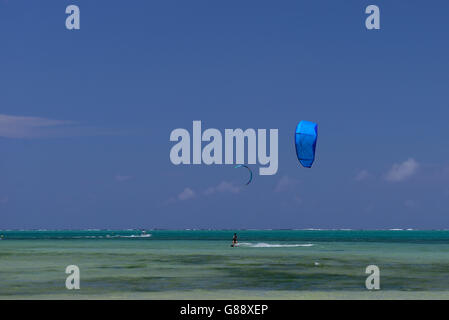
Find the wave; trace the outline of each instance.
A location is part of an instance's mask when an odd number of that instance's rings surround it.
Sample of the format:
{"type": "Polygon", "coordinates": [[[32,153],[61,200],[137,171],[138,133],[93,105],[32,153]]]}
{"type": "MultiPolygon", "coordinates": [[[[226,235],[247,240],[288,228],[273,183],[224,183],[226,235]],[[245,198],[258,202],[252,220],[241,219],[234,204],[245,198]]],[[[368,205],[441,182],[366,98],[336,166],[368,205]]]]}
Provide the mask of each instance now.
{"type": "MultiPolygon", "coordinates": [[[[356,230],[348,228],[332,228],[328,229],[322,228],[308,228],[304,229],[293,229],[291,230],[298,231],[356,231],[356,230]]],[[[361,231],[363,231],[363,229],[358,230],[361,231]]]]}
{"type": "Polygon", "coordinates": [[[249,247],[258,248],[273,248],[292,247],[310,247],[315,245],[310,243],[304,244],[277,244],[259,243],[252,243],[242,242],[237,245],[239,246],[249,247]]]}
{"type": "Polygon", "coordinates": [[[116,237],[129,238],[147,238],[153,236],[150,234],[143,234],[141,235],[136,235],[122,236],[119,235],[119,236],[116,237]]]}
{"type": "Polygon", "coordinates": [[[147,238],[152,236],[152,234],[148,234],[132,235],[109,235],[109,234],[104,237],[109,238],[147,238]]]}
{"type": "Polygon", "coordinates": [[[152,236],[152,234],[131,235],[111,235],[107,234],[103,236],[96,235],[94,236],[82,236],[62,237],[56,237],[54,238],[63,239],[71,239],[69,238],[76,239],[103,239],[122,238],[148,238],[152,236]]]}

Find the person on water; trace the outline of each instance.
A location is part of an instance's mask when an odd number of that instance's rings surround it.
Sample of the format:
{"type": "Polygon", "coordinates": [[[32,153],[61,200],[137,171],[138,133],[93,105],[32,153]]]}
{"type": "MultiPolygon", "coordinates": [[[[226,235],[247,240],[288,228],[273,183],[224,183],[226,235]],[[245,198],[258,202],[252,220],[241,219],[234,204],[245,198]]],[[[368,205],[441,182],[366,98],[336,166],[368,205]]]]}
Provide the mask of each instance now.
{"type": "Polygon", "coordinates": [[[237,235],[235,232],[232,240],[232,247],[233,247],[237,245],[237,235]]]}

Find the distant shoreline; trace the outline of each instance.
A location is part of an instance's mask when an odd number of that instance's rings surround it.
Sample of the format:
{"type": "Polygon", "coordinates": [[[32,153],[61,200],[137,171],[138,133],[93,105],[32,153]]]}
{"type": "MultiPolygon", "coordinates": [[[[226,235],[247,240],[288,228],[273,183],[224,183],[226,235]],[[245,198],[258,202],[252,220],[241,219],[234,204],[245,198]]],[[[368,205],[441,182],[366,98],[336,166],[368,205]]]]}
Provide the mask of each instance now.
{"type": "Polygon", "coordinates": [[[101,232],[108,231],[113,232],[118,231],[122,232],[126,231],[131,232],[156,231],[449,231],[449,229],[428,229],[406,228],[393,228],[371,229],[330,228],[329,229],[323,228],[286,229],[283,228],[279,229],[212,229],[193,228],[179,229],[151,228],[140,228],[132,229],[128,228],[120,229],[76,229],[40,229],[0,229],[0,232],[62,232],[60,231],[87,232],[89,231],[94,232],[101,232]]]}

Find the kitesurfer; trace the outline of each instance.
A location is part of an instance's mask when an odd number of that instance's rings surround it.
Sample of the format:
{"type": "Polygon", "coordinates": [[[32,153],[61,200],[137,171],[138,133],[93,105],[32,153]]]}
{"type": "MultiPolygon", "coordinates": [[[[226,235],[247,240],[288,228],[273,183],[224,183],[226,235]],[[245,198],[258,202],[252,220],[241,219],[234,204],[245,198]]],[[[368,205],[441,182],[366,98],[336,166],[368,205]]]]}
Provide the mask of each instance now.
{"type": "Polygon", "coordinates": [[[232,240],[232,245],[230,246],[235,247],[237,244],[237,235],[235,232],[232,240]]]}

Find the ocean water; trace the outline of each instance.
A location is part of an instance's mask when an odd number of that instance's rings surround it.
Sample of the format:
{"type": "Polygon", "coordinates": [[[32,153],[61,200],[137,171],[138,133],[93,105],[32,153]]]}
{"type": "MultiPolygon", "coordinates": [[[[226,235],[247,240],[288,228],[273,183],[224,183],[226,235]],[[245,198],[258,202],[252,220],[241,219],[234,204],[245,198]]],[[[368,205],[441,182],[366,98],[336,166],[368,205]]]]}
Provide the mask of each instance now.
{"type": "Polygon", "coordinates": [[[328,230],[238,230],[239,247],[233,249],[230,245],[234,230],[184,230],[180,231],[148,230],[144,233],[137,230],[118,231],[108,230],[66,231],[44,231],[0,231],[0,299],[36,298],[41,299],[77,298],[90,299],[116,298],[195,299],[222,298],[226,299],[259,298],[275,299],[330,298],[372,298],[376,299],[415,298],[449,298],[449,231],[384,230],[380,231],[328,230]],[[69,265],[78,265],[81,275],[81,290],[67,290],[65,286],[65,268],[69,265]],[[380,270],[380,291],[369,292],[365,287],[366,274],[365,270],[368,265],[377,265],[380,270]]]}

